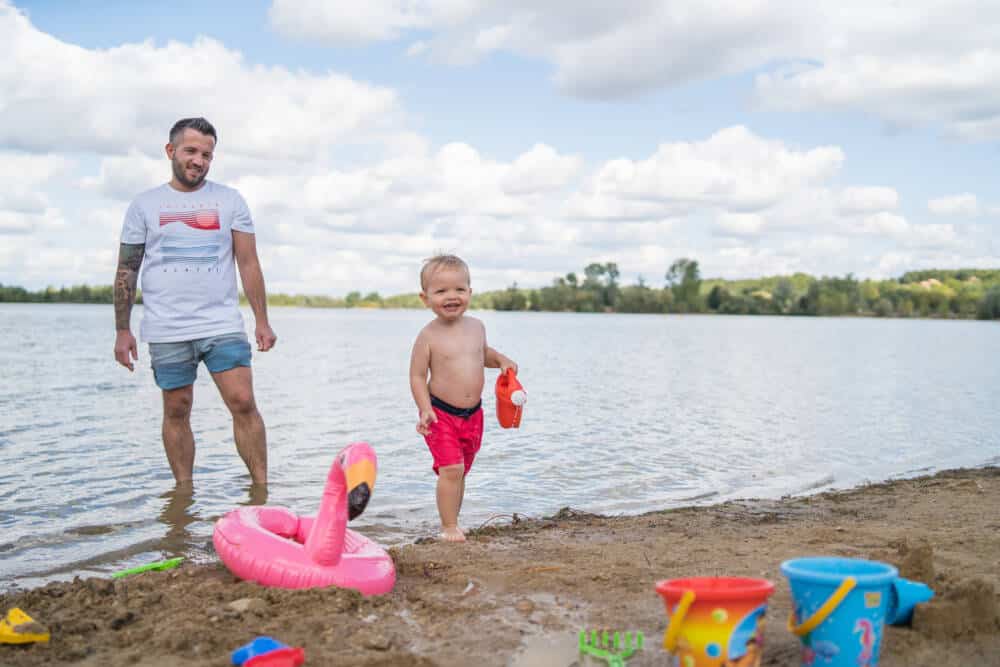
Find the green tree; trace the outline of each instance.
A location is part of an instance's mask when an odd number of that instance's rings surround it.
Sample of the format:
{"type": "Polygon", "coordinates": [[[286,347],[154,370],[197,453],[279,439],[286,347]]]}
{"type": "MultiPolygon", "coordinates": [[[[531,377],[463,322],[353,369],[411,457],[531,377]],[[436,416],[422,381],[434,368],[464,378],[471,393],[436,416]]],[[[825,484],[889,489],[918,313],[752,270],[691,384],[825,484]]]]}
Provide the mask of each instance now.
{"type": "Polygon", "coordinates": [[[597,287],[602,284],[601,279],[605,272],[605,265],[598,263],[590,263],[584,270],[584,277],[583,287],[597,287]]]}
{"type": "Polygon", "coordinates": [[[618,312],[635,313],[657,313],[664,312],[662,301],[658,292],[645,285],[634,285],[621,288],[616,307],[618,312]]]}
{"type": "Polygon", "coordinates": [[[718,311],[723,304],[729,297],[728,291],[720,285],[715,285],[709,292],[706,302],[708,309],[714,311],[718,311]]]}
{"type": "Polygon", "coordinates": [[[685,304],[687,310],[700,310],[699,296],[701,280],[698,261],[686,258],[679,258],[672,263],[665,276],[667,284],[673,293],[675,304],[685,304]]]}
{"type": "Polygon", "coordinates": [[[528,309],[532,311],[541,311],[541,298],[539,290],[532,290],[528,292],[528,309]]]}
{"type": "Polygon", "coordinates": [[[876,282],[871,280],[866,280],[861,284],[860,293],[864,308],[869,311],[873,310],[880,299],[880,294],[878,286],[876,282]]]}
{"type": "Polygon", "coordinates": [[[592,263],[584,268],[584,279],[575,296],[575,309],[579,312],[599,312],[605,310],[606,300],[606,285],[603,279],[606,273],[606,265],[599,263],[592,263]]]}
{"type": "Polygon", "coordinates": [[[605,269],[604,273],[606,277],[604,292],[604,305],[608,308],[614,309],[619,295],[618,277],[620,275],[617,263],[610,262],[605,264],[605,269]]]}
{"type": "Polygon", "coordinates": [[[873,311],[876,316],[881,317],[890,317],[894,314],[892,302],[883,297],[878,300],[874,306],[873,311]]]}
{"type": "Polygon", "coordinates": [[[786,278],[780,278],[777,282],[772,293],[775,305],[779,313],[787,313],[794,299],[794,287],[791,281],[786,278]]]}
{"type": "Polygon", "coordinates": [[[1000,319],[1000,286],[991,288],[981,302],[978,311],[978,316],[982,319],[1000,319]]]}
{"type": "Polygon", "coordinates": [[[521,311],[526,309],[528,300],[524,292],[517,287],[516,282],[504,291],[493,294],[493,308],[499,311],[521,311]]]}

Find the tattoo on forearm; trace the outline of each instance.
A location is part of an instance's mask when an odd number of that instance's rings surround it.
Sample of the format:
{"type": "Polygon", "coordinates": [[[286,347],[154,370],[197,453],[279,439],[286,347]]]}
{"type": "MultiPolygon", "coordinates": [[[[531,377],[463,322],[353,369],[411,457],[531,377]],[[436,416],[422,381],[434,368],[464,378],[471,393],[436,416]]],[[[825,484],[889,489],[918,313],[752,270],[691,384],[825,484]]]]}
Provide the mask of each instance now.
{"type": "Polygon", "coordinates": [[[143,260],[145,249],[145,244],[131,244],[121,243],[119,253],[119,259],[113,288],[116,325],[117,330],[128,330],[130,326],[130,316],[136,293],[139,271],[143,260]]]}

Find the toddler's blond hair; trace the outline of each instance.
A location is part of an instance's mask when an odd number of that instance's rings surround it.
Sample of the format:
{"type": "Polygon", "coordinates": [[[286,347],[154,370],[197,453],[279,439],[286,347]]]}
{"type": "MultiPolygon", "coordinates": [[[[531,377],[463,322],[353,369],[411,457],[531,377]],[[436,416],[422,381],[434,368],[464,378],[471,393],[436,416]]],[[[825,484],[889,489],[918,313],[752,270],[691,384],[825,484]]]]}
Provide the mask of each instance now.
{"type": "Polygon", "coordinates": [[[428,281],[432,275],[443,268],[458,269],[464,270],[471,284],[471,276],[469,268],[466,262],[457,256],[452,254],[439,254],[424,260],[420,274],[420,280],[421,290],[426,290],[428,281]]]}

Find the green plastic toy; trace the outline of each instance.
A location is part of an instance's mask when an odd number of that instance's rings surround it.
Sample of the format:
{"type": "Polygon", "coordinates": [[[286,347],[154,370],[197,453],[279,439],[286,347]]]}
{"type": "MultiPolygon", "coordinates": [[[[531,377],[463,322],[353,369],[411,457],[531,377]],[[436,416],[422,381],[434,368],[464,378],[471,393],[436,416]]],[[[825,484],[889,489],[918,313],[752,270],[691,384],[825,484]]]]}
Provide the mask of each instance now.
{"type": "Polygon", "coordinates": [[[615,632],[612,637],[606,630],[599,635],[598,630],[593,630],[589,633],[585,630],[581,630],[579,634],[579,653],[591,655],[607,661],[609,667],[625,667],[627,659],[637,651],[642,649],[644,637],[642,632],[624,633],[615,632]]]}
{"type": "Polygon", "coordinates": [[[119,571],[111,574],[111,578],[119,578],[148,571],[159,571],[171,569],[178,566],[184,559],[184,557],[179,557],[166,560],[150,563],[119,571]]]}

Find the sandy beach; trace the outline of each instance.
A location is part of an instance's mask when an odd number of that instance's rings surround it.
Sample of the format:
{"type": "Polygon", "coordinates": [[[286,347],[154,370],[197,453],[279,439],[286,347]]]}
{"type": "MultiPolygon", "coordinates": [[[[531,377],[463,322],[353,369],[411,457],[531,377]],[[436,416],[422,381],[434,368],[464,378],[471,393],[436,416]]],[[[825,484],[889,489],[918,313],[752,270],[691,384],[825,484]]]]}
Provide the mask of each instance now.
{"type": "Polygon", "coordinates": [[[769,578],[778,585],[769,605],[763,664],[798,666],[799,643],[783,626],[791,605],[787,583],[777,568],[782,560],[812,554],[878,559],[898,566],[903,576],[931,584],[938,595],[915,610],[912,626],[888,628],[879,663],[885,667],[964,667],[1000,664],[1000,619],[997,612],[1000,571],[1000,467],[942,472],[937,475],[803,497],[740,501],[621,517],[602,517],[565,509],[541,521],[501,515],[473,531],[464,546],[425,541],[391,550],[398,569],[398,584],[390,595],[372,598],[341,590],[284,591],[237,581],[221,564],[192,565],[120,579],[85,579],[1,595],[0,608],[20,607],[52,631],[49,644],[0,647],[0,665],[165,666],[219,666],[229,664],[230,651],[263,634],[306,649],[307,665],[399,666],[466,665],[564,666],[602,664],[579,659],[575,639],[580,628],[644,631],[647,646],[628,661],[628,665],[665,665],[668,657],[659,647],[666,621],[662,601],[653,589],[656,580],[695,575],[731,575],[769,578]]]}

